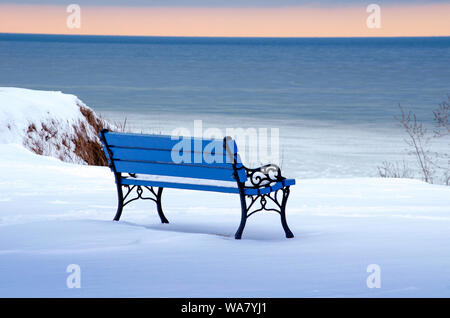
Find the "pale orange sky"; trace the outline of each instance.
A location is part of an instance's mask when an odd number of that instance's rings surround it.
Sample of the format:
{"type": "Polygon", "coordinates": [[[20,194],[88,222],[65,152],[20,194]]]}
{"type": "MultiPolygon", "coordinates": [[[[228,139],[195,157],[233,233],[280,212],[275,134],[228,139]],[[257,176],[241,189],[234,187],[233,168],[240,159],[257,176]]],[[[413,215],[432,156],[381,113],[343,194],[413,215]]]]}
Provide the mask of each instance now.
{"type": "Polygon", "coordinates": [[[381,6],[381,29],[369,29],[366,25],[367,14],[365,6],[338,8],[285,7],[279,8],[194,8],[106,7],[81,6],[81,29],[69,29],[66,24],[68,14],[65,6],[23,5],[0,5],[0,33],[37,33],[62,34],[132,35],[179,36],[255,36],[278,37],[394,36],[450,36],[450,4],[409,5],[393,6],[381,6]]]}

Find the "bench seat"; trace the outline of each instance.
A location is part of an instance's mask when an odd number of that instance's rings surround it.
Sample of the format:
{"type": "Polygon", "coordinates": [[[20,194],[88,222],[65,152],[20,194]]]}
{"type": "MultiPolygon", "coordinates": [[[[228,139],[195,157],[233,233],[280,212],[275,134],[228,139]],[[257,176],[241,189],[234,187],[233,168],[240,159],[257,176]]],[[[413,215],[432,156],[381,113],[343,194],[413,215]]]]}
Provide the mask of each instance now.
{"type": "Polygon", "coordinates": [[[239,193],[239,189],[235,183],[229,186],[219,185],[214,181],[209,184],[205,182],[191,183],[193,182],[184,182],[180,179],[189,179],[194,180],[205,181],[205,180],[189,178],[172,178],[175,180],[167,181],[161,181],[156,178],[140,177],[139,175],[135,178],[127,177],[122,179],[122,184],[127,185],[138,185],[154,187],[183,189],[198,190],[217,192],[228,193],[239,193]]]}
{"type": "MultiPolygon", "coordinates": [[[[161,176],[145,175],[136,175],[136,177],[123,177],[122,184],[127,185],[137,185],[155,187],[172,188],[196,190],[227,193],[239,193],[239,188],[235,182],[221,181],[210,180],[190,178],[165,177],[165,180],[161,180],[161,176]]],[[[267,186],[262,186],[258,188],[251,187],[243,189],[246,195],[256,195],[267,194],[276,191],[285,187],[295,185],[295,179],[286,179],[267,186]]]]}

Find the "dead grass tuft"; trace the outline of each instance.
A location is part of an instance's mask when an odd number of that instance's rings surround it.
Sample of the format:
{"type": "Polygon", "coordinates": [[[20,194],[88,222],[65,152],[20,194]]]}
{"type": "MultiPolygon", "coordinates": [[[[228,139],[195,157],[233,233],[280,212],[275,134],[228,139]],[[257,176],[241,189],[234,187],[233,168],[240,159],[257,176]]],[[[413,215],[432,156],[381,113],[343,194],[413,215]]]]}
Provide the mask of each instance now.
{"type": "Polygon", "coordinates": [[[37,131],[35,124],[33,124],[35,123],[31,124],[28,126],[27,133],[29,134],[35,131],[37,131]]]}
{"type": "MultiPolygon", "coordinates": [[[[95,142],[89,139],[86,128],[84,123],[80,122],[77,128],[74,126],[76,138],[71,141],[75,144],[75,151],[76,155],[80,157],[90,165],[103,166],[107,166],[108,164],[107,159],[103,151],[103,148],[99,139],[97,138],[95,142]]],[[[83,105],[78,105],[82,114],[85,118],[89,125],[93,127],[97,136],[105,127],[105,123],[100,117],[96,116],[92,110],[82,106],[83,105]]]]}
{"type": "Polygon", "coordinates": [[[105,129],[104,121],[103,121],[97,116],[95,114],[92,110],[79,105],[80,111],[90,125],[94,128],[96,132],[100,132],[104,127],[105,129]]]}
{"type": "Polygon", "coordinates": [[[58,151],[58,158],[63,161],[71,160],[74,154],[89,165],[106,166],[107,160],[101,143],[98,137],[98,133],[104,128],[108,128],[106,122],[95,114],[92,110],[85,107],[79,104],[80,111],[86,121],[80,121],[72,126],[74,134],[67,132],[58,132],[59,125],[54,119],[45,123],[41,123],[40,129],[34,124],[30,124],[27,129],[27,138],[24,142],[26,146],[36,154],[43,155],[45,149],[53,147],[58,151]],[[92,139],[92,132],[95,132],[95,137],[92,139]],[[58,138],[61,141],[55,143],[58,138]]]}
{"type": "Polygon", "coordinates": [[[107,160],[103,151],[102,145],[97,141],[93,141],[89,139],[86,128],[83,122],[77,126],[73,126],[75,133],[75,138],[72,139],[72,141],[75,146],[74,153],[79,157],[85,161],[88,165],[105,166],[107,165],[107,160]]]}

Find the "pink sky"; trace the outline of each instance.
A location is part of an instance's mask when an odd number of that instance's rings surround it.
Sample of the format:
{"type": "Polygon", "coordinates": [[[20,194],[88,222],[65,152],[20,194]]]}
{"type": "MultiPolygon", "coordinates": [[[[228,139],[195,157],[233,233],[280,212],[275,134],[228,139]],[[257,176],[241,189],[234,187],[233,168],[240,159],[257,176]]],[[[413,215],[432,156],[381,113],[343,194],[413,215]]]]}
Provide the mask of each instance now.
{"type": "Polygon", "coordinates": [[[364,5],[360,7],[330,8],[294,7],[272,8],[161,8],[103,7],[81,6],[81,29],[69,29],[66,24],[68,14],[65,6],[23,5],[0,5],[0,33],[7,33],[90,34],[113,35],[199,36],[250,36],[283,37],[319,37],[352,36],[450,36],[450,4],[381,6],[381,29],[370,29],[365,25],[368,14],[364,5]]]}

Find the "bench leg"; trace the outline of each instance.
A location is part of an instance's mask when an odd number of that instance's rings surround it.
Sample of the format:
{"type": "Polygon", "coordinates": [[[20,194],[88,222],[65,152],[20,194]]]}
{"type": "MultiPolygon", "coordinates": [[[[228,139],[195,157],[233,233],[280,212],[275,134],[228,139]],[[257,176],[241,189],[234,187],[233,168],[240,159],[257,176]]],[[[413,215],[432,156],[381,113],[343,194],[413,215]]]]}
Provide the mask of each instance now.
{"type": "Polygon", "coordinates": [[[161,200],[163,188],[161,187],[158,188],[157,197],[157,201],[156,199],[157,206],[157,210],[162,223],[169,223],[169,222],[165,216],[162,209],[161,200]]]}
{"type": "Polygon", "coordinates": [[[124,202],[123,195],[122,186],[119,181],[119,183],[117,183],[118,204],[118,206],[116,214],[114,218],[114,221],[119,221],[123,210],[124,202]]]}
{"type": "Polygon", "coordinates": [[[280,213],[281,219],[281,223],[284,230],[287,238],[293,238],[294,236],[287,224],[286,218],[286,214],[285,212],[286,206],[290,191],[289,187],[285,187],[287,188],[283,189],[283,196],[280,213]]]}
{"type": "Polygon", "coordinates": [[[247,218],[247,209],[245,195],[241,193],[240,197],[241,201],[241,221],[238,229],[236,233],[235,234],[235,239],[241,239],[243,231],[245,227],[247,218]]]}
{"type": "Polygon", "coordinates": [[[265,210],[270,211],[275,211],[279,213],[281,218],[281,223],[284,230],[287,238],[293,238],[294,236],[292,232],[289,228],[287,224],[286,217],[286,207],[287,201],[290,193],[290,189],[291,188],[287,187],[276,191],[275,196],[263,195],[258,195],[251,198],[251,203],[250,201],[247,207],[246,196],[242,194],[240,195],[241,199],[241,222],[239,227],[235,235],[235,239],[241,239],[242,235],[244,229],[246,224],[247,218],[257,212],[265,210]],[[267,202],[270,202],[270,200],[274,202],[278,207],[278,209],[269,207],[266,206],[267,202]],[[281,203],[278,199],[277,195],[278,191],[282,193],[281,203]],[[259,202],[260,206],[255,209],[253,206],[255,202],[259,202]]]}

